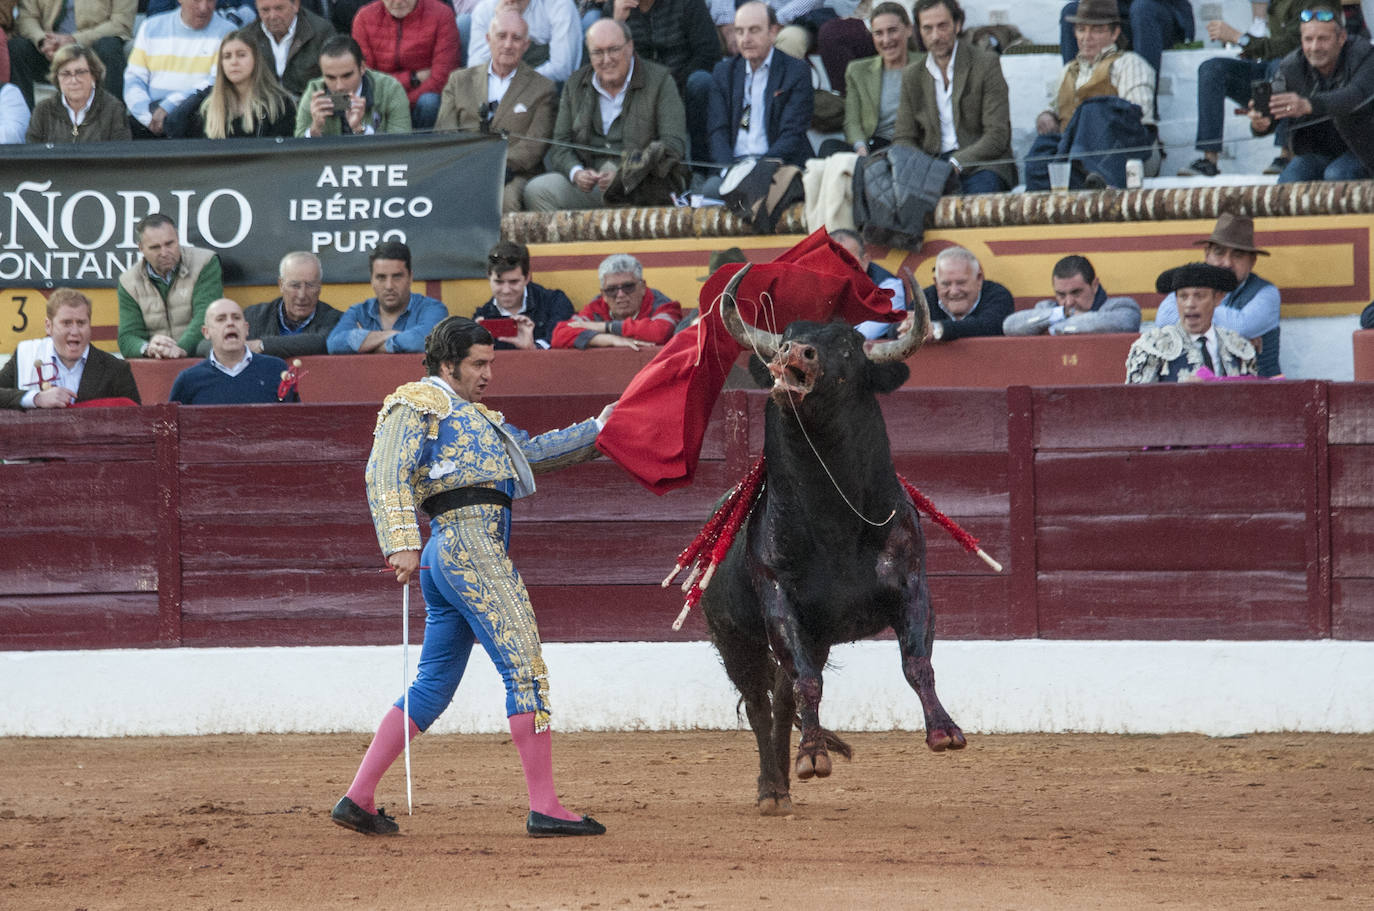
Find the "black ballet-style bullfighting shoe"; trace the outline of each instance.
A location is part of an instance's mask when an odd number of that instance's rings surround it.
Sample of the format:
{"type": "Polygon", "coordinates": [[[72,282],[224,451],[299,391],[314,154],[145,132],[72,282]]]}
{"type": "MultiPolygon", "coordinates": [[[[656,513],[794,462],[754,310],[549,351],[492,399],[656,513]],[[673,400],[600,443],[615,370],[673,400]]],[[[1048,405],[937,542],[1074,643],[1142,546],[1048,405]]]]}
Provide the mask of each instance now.
{"type": "Polygon", "coordinates": [[[376,814],[368,813],[345,795],[335,806],[331,813],[331,820],[338,825],[366,835],[398,835],[399,828],[393,817],[386,815],[383,808],[378,807],[376,814]]]}
{"type": "Polygon", "coordinates": [[[532,837],[588,836],[605,834],[606,828],[589,816],[585,816],[578,820],[564,820],[530,810],[526,823],[527,834],[532,837]]]}

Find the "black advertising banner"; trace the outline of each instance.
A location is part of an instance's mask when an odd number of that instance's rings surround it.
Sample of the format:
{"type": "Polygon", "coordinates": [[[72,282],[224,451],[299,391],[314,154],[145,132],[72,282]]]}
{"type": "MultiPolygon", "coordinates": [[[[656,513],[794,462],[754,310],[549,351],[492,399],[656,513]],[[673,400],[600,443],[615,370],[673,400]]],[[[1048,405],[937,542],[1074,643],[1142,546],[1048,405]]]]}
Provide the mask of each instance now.
{"type": "Polygon", "coordinates": [[[149,141],[58,146],[10,145],[0,157],[0,287],[110,287],[138,255],[133,226],[144,216],[160,211],[175,221],[183,242],[219,253],[226,284],[275,285],[279,260],[288,251],[309,250],[321,257],[326,282],[368,282],[367,251],[383,240],[404,241],[411,249],[416,280],[483,277],[485,253],[499,236],[506,145],[499,137],[452,133],[308,139],[242,139],[218,141],[149,141]]]}

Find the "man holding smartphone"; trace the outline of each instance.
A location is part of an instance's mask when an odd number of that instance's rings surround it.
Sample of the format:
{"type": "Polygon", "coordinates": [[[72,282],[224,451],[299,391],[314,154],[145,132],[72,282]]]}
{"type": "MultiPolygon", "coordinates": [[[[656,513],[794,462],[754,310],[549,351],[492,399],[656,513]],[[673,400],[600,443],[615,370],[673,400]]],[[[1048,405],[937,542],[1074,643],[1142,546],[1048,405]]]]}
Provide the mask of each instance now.
{"type": "Polygon", "coordinates": [[[356,41],[345,35],[336,35],[324,43],[319,54],[320,77],[308,82],[297,110],[296,136],[318,137],[328,135],[369,135],[381,133],[409,133],[411,129],[410,107],[405,90],[393,77],[364,67],[362,51],[356,41]]]}
{"type": "Polygon", "coordinates": [[[1264,112],[1253,104],[1249,112],[1252,129],[1257,135],[1266,135],[1286,120],[1289,124],[1289,143],[1295,155],[1279,175],[1279,184],[1306,181],[1367,179],[1374,171],[1374,112],[1367,101],[1374,95],[1374,48],[1366,40],[1348,41],[1341,7],[1332,0],[1316,0],[1300,13],[1300,48],[1281,59],[1278,72],[1288,91],[1274,91],[1264,112]]]}
{"type": "Polygon", "coordinates": [[[561,290],[545,288],[530,281],[530,259],[528,249],[522,244],[510,241],[500,241],[489,251],[486,262],[487,275],[493,296],[474,313],[475,319],[494,336],[496,349],[548,349],[551,345],[551,337],[555,324],[573,317],[573,307],[569,298],[561,290]]]}

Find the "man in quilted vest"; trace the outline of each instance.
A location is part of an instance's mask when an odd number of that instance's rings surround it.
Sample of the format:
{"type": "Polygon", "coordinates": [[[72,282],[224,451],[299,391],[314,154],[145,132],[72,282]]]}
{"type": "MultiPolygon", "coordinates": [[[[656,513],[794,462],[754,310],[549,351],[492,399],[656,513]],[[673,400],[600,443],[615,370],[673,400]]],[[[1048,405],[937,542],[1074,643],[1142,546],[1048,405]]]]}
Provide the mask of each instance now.
{"type": "Polygon", "coordinates": [[[136,263],[119,276],[117,292],[119,315],[118,342],[123,357],[182,358],[190,356],[199,342],[205,313],[210,303],[223,296],[222,270],[217,256],[209,251],[181,245],[176,226],[168,216],[155,212],[139,221],[135,229],[141,255],[136,263]]]}

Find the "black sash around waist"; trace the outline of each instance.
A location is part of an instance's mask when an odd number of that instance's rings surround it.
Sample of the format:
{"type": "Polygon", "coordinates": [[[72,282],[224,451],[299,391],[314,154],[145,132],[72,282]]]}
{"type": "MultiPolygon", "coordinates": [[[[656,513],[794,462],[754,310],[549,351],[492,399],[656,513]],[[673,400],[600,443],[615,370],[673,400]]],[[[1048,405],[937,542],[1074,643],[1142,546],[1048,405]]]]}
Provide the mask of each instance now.
{"type": "Polygon", "coordinates": [[[438,493],[424,500],[420,508],[433,519],[444,513],[467,506],[482,504],[491,504],[511,508],[512,498],[504,492],[493,488],[481,487],[464,487],[438,493]]]}

